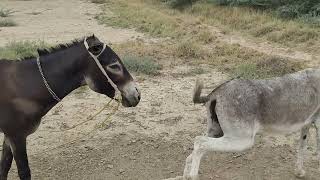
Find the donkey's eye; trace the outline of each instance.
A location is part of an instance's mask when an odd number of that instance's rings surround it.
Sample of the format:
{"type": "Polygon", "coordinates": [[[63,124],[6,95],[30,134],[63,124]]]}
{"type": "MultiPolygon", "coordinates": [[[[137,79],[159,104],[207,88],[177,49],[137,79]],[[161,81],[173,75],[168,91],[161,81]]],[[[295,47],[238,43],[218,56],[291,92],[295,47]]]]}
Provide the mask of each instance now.
{"type": "Polygon", "coordinates": [[[97,47],[93,47],[93,51],[96,52],[100,51],[100,48],[96,46],[97,47]]]}
{"type": "Polygon", "coordinates": [[[108,66],[108,67],[115,71],[121,71],[121,67],[117,64],[115,64],[108,66]]]}
{"type": "Polygon", "coordinates": [[[96,45],[94,46],[90,48],[89,47],[89,51],[90,51],[95,54],[101,53],[99,52],[101,51],[103,47],[100,45],[96,45]]]}

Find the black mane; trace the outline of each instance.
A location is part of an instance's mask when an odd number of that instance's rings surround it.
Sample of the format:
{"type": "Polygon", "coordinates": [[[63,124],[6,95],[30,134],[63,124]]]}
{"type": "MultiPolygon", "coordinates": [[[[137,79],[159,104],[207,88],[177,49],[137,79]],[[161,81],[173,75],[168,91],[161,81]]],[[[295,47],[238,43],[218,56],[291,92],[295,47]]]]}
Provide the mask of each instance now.
{"type": "Polygon", "coordinates": [[[53,47],[48,48],[40,49],[37,50],[40,57],[41,56],[47,55],[49,54],[64,50],[77,45],[80,43],[82,43],[84,41],[83,37],[82,39],[78,39],[74,40],[70,43],[63,44],[59,44],[53,47]]]}

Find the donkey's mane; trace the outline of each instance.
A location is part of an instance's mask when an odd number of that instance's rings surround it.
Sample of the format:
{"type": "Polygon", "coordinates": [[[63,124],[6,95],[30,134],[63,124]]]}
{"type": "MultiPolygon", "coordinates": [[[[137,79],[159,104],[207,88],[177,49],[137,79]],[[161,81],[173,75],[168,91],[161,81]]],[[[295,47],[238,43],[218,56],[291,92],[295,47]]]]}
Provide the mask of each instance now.
{"type": "Polygon", "coordinates": [[[84,41],[84,38],[80,39],[76,39],[69,43],[61,44],[59,44],[53,47],[41,49],[38,49],[39,56],[47,55],[50,54],[60,51],[67,49],[71,47],[75,46],[84,41]]]}

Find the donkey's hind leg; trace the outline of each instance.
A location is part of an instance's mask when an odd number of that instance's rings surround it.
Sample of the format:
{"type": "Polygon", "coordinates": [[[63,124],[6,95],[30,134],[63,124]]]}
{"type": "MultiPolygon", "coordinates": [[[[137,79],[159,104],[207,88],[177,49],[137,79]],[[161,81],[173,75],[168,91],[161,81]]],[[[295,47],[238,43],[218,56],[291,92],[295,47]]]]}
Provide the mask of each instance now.
{"type": "Polygon", "coordinates": [[[216,101],[212,101],[206,105],[207,107],[207,136],[210,137],[214,138],[218,138],[223,136],[223,132],[219,123],[219,121],[217,115],[215,111],[216,103],[216,101]]]}
{"type": "Polygon", "coordinates": [[[5,135],[3,142],[3,147],[1,159],[0,164],[0,180],[6,180],[7,178],[7,176],[12,164],[13,156],[10,147],[9,141],[7,137],[5,135]]]}
{"type": "Polygon", "coordinates": [[[308,134],[309,136],[309,130],[310,126],[306,126],[302,128],[299,141],[299,144],[297,152],[297,159],[295,172],[296,176],[300,177],[304,177],[305,173],[305,172],[303,168],[303,160],[306,149],[307,139],[308,134]]]}

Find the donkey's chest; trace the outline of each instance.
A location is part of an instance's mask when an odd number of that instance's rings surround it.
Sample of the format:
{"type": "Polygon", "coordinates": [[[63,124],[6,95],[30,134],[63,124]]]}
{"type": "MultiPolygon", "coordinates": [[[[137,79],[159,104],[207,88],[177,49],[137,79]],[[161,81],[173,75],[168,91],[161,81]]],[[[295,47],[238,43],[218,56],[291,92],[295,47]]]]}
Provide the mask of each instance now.
{"type": "Polygon", "coordinates": [[[17,111],[23,115],[27,117],[29,116],[33,116],[37,115],[40,111],[40,107],[36,102],[29,100],[21,98],[14,98],[12,102],[13,106],[16,110],[17,111]]]}
{"type": "Polygon", "coordinates": [[[20,122],[24,127],[26,132],[30,134],[34,132],[38,127],[41,121],[41,106],[37,103],[33,101],[20,98],[17,98],[13,100],[13,103],[15,108],[20,115],[20,122]]]}

